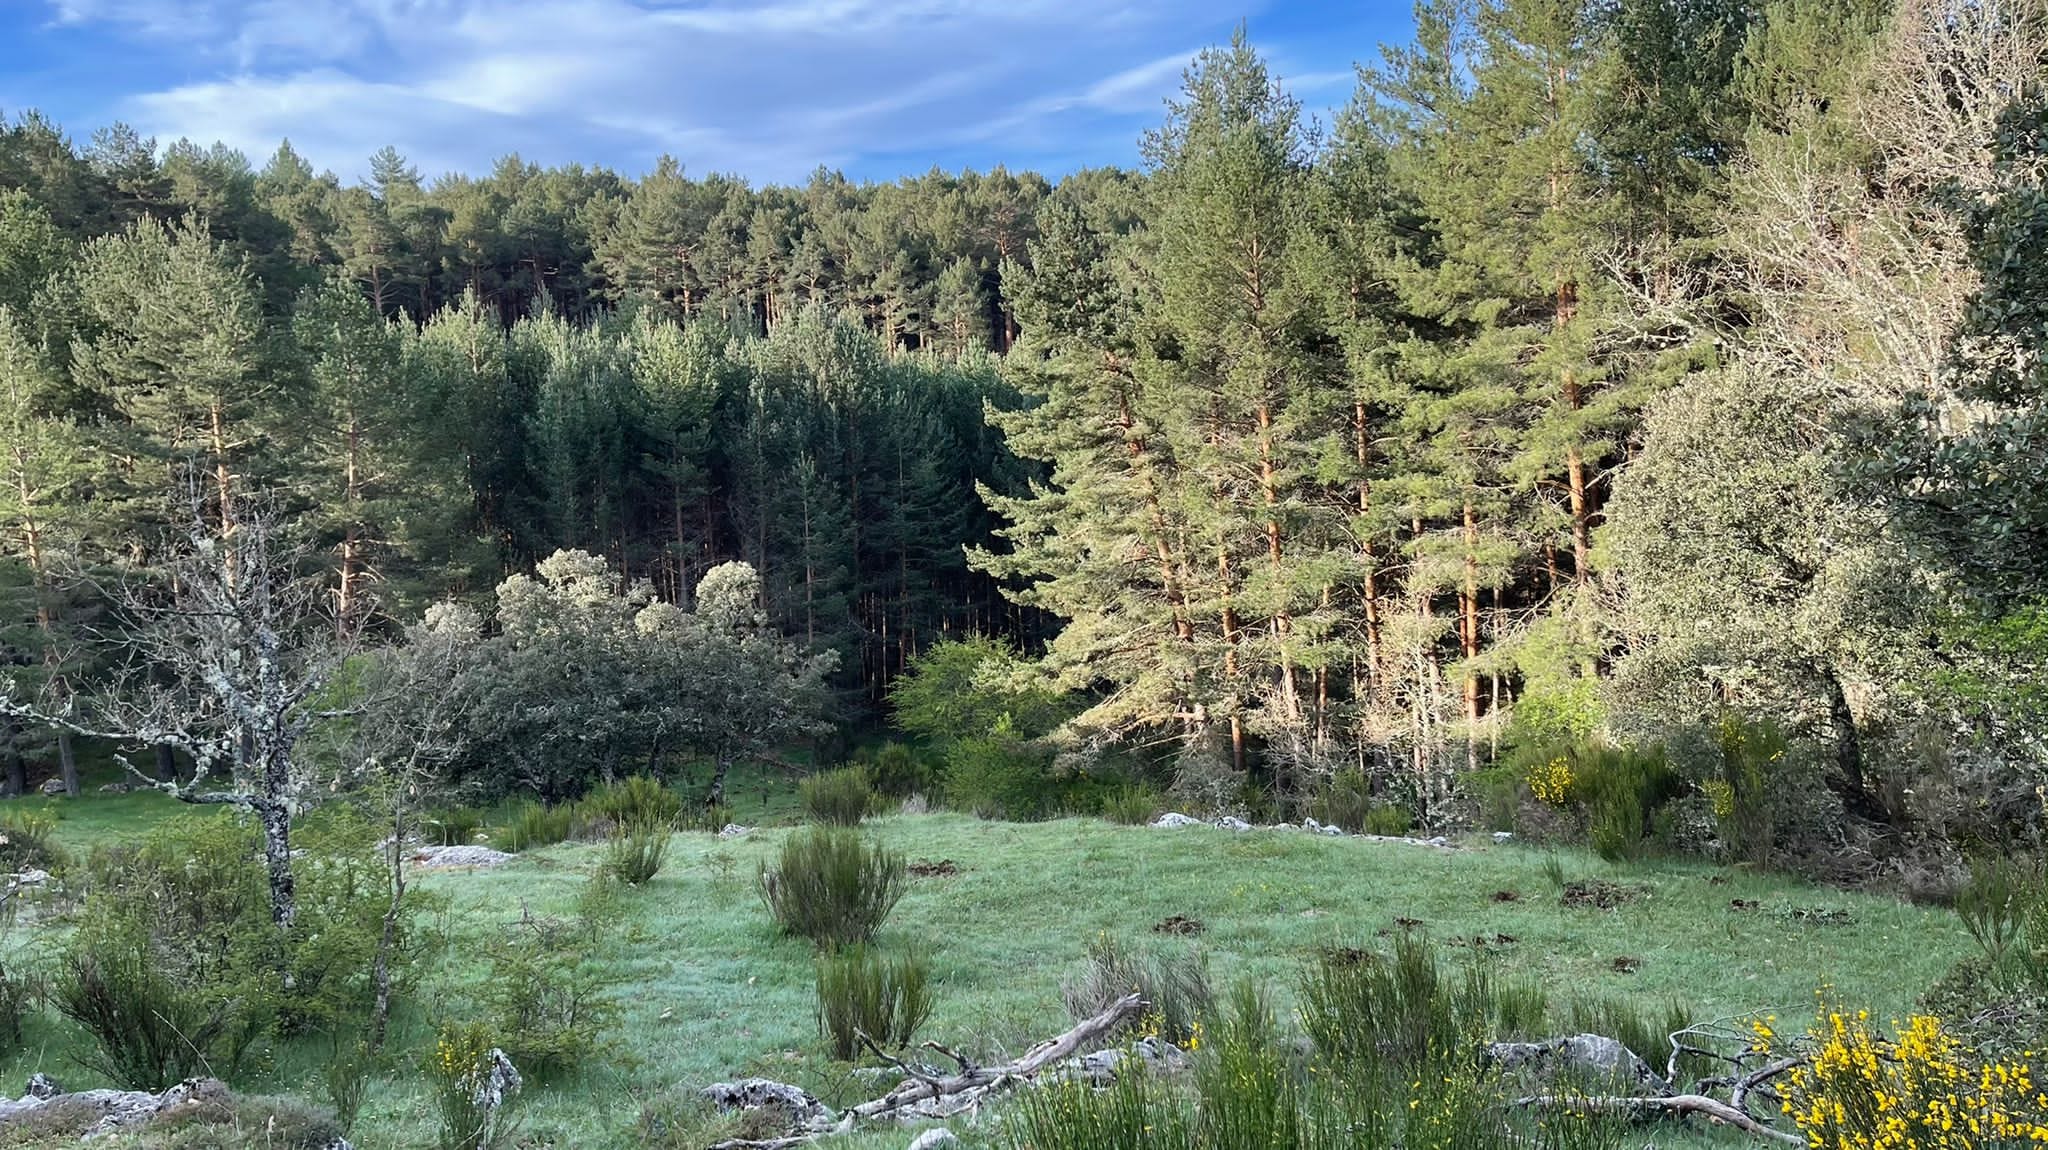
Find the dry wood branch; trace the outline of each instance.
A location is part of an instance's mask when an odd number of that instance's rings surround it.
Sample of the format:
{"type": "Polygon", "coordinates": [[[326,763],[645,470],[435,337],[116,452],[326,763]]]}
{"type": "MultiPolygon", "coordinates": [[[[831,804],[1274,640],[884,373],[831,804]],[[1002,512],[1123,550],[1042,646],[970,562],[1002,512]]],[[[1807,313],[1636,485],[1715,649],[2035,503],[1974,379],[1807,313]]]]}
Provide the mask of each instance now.
{"type": "Polygon", "coordinates": [[[1720,1100],[1700,1094],[1682,1094],[1662,1097],[1584,1097],[1540,1095],[1515,1099],[1514,1106],[1566,1110],[1588,1113],[1643,1115],[1654,1114],[1680,1117],[1690,1114],[1697,1114],[1728,1125],[1757,1137],[1803,1146],[1806,1140],[1795,1134],[1765,1125],[1744,1112],[1720,1100]]]}
{"type": "Polygon", "coordinates": [[[1012,1082],[1027,1080],[1096,1044],[1150,1005],[1138,994],[1122,997],[1099,1013],[1066,1031],[1034,1046],[1012,1062],[981,1068],[957,1053],[931,1043],[926,1044],[962,1065],[959,1074],[940,1075],[917,1069],[881,1050],[863,1033],[863,1044],[909,1076],[883,1096],[850,1108],[834,1123],[772,1139],[730,1139],[713,1144],[708,1150],[783,1150],[808,1144],[821,1136],[849,1132],[856,1124],[892,1116],[945,1117],[974,1108],[984,1097],[1012,1082]]]}

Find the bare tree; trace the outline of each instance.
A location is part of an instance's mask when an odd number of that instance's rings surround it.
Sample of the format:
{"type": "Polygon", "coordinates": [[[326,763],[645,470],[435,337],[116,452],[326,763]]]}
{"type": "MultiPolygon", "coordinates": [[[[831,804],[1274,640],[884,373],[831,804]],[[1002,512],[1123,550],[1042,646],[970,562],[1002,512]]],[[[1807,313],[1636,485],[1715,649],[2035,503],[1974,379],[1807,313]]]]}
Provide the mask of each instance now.
{"type": "Polygon", "coordinates": [[[189,781],[161,782],[122,760],[136,778],[189,804],[233,804],[253,811],[261,823],[273,921],[289,928],[296,908],[290,841],[292,816],[300,809],[306,778],[295,753],[314,723],[352,713],[323,707],[322,692],[350,652],[352,636],[337,633],[318,584],[299,575],[301,552],[280,543],[275,516],[257,500],[245,499],[211,517],[194,487],[188,523],[168,540],[167,557],[153,579],[124,579],[97,586],[125,626],[95,636],[116,665],[103,689],[62,699],[17,697],[11,682],[0,696],[0,713],[33,718],[85,736],[183,750],[194,766],[189,781]]]}

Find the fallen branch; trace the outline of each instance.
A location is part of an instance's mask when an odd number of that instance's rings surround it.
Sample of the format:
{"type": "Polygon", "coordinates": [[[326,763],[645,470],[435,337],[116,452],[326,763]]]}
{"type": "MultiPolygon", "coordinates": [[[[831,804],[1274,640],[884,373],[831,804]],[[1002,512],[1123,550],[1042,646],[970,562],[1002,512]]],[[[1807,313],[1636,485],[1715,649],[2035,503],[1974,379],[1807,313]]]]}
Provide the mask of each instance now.
{"type": "Polygon", "coordinates": [[[926,1044],[962,1065],[958,1074],[939,1074],[911,1067],[905,1062],[880,1050],[862,1034],[863,1043],[908,1076],[886,1094],[848,1109],[835,1121],[828,1117],[808,1123],[806,1128],[781,1137],[766,1139],[731,1139],[714,1144],[707,1150],[790,1150],[827,1135],[846,1133],[860,1123],[886,1118],[937,1118],[955,1115],[978,1106],[985,1097],[1011,1083],[1032,1079],[1047,1068],[1063,1062],[1107,1037],[1150,1005],[1137,993],[1120,998],[1098,1014],[1032,1047],[1017,1059],[995,1066],[980,1067],[947,1048],[926,1044]]]}
{"type": "Polygon", "coordinates": [[[1801,1136],[1763,1124],[1743,1111],[1712,1097],[1698,1094],[1681,1094],[1661,1097],[1588,1097],[1541,1095],[1515,1099],[1514,1106],[1565,1110],[1583,1113],[1619,1113],[1639,1116],[1648,1113],[1681,1117],[1688,1114],[1698,1114],[1723,1123],[1757,1137],[1803,1146],[1807,1141],[1801,1136]]]}

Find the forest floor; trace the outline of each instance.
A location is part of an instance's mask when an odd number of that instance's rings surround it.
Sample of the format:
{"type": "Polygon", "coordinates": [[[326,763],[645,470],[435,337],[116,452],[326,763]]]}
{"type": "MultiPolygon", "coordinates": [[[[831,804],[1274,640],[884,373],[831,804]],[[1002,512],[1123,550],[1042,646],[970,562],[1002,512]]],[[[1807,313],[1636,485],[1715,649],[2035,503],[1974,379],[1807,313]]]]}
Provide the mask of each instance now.
{"type": "MultiPolygon", "coordinates": [[[[1023,825],[935,813],[872,819],[872,834],[936,874],[916,878],[879,939],[885,949],[921,948],[939,985],[936,1011],[922,1035],[977,1053],[1015,1052],[1066,1027],[1059,984],[1081,968],[1086,941],[1101,932],[1142,947],[1201,949],[1218,988],[1247,977],[1265,983],[1285,1011],[1303,963],[1323,946],[1387,947],[1391,932],[1411,929],[1449,946],[1479,946],[1497,956],[1504,973],[1541,981],[1556,1004],[1578,995],[1619,997],[1658,1011],[1675,1000],[1700,1020],[1774,1013],[1793,1026],[1811,1017],[1817,989],[1881,1018],[1903,1017],[1917,996],[1972,945],[1950,912],[1743,870],[1661,860],[1614,866],[1590,855],[1476,840],[1455,851],[1285,832],[1124,827],[1082,818],[1023,825]],[[1557,883],[1559,867],[1567,879],[1612,882],[1624,900],[1610,909],[1564,904],[1557,883]]],[[[733,840],[697,833],[676,835],[664,871],[605,915],[591,962],[622,1006],[612,1062],[528,1091],[521,1106],[525,1146],[620,1147],[644,1145],[633,1126],[644,1104],[712,1081],[756,1074],[802,1084],[838,1105],[878,1092],[826,1056],[815,1024],[811,946],[777,935],[755,891],[756,872],[788,831],[770,827],[733,840]]],[[[423,873],[419,885],[447,895],[447,948],[417,995],[436,1015],[470,1012],[494,942],[538,919],[571,920],[603,848],[585,843],[535,850],[495,869],[423,873]]],[[[433,1117],[420,1075],[406,1067],[372,1083],[355,1134],[363,1150],[432,1146],[433,1117]]],[[[90,796],[76,801],[25,799],[62,810],[57,838],[75,851],[134,830],[171,803],[156,796],[90,796]]],[[[0,1067],[0,1084],[46,1069],[75,1088],[90,1084],[71,1061],[78,1037],[55,1018],[32,1020],[26,1053],[0,1067]]],[[[257,1088],[321,1098],[317,1053],[300,1050],[275,1059],[257,1088]]],[[[422,1050],[432,1041],[429,1012],[416,1011],[395,1036],[401,1049],[422,1050]]],[[[901,1147],[909,1137],[893,1132],[839,1142],[844,1148],[901,1147]]],[[[32,923],[16,927],[13,945],[49,945],[32,923]]]]}

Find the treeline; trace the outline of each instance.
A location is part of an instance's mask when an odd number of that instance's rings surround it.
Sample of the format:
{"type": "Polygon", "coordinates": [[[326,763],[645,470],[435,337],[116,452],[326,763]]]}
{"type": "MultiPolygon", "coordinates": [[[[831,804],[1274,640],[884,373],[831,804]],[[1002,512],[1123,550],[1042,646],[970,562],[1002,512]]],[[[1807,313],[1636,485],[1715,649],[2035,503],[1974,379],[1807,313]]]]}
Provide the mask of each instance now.
{"type": "MultiPolygon", "coordinates": [[[[24,188],[64,232],[80,239],[122,231],[142,219],[195,215],[258,275],[267,312],[282,315],[300,290],[334,273],[352,278],[384,315],[430,316],[472,294],[507,322],[547,309],[581,321],[633,299],[675,318],[715,317],[736,331],[759,333],[809,307],[855,316],[890,347],[1007,350],[1018,331],[1001,291],[1002,264],[1020,257],[1049,182],[1034,173],[934,171],[890,184],[857,183],[821,168],[803,187],[754,187],[733,175],[688,176],[672,157],[636,181],[602,168],[542,167],[507,156],[486,176],[446,175],[429,182],[393,148],[371,156],[367,181],[346,187],[334,174],[318,172],[285,141],[259,168],[240,152],[181,139],[164,147],[121,124],[97,131],[82,149],[45,118],[31,112],[0,122],[0,188],[24,188]]],[[[1072,185],[1118,186],[1124,176],[1105,170],[1069,178],[1072,185]]]]}
{"type": "Polygon", "coordinates": [[[1411,43],[1383,51],[1333,124],[1312,124],[1244,39],[1196,59],[1136,173],[940,175],[869,187],[822,173],[797,190],[688,179],[670,162],[641,179],[506,161],[489,178],[422,181],[389,151],[359,188],[314,174],[286,147],[259,173],[234,154],[104,132],[81,152],[32,116],[0,136],[0,246],[14,468],[7,510],[37,608],[18,614],[18,662],[51,670],[67,608],[47,572],[67,549],[142,562],[175,465],[199,462],[208,501],[271,492],[328,558],[338,606],[403,614],[430,598],[477,593],[560,547],[582,547],[677,599],[716,561],[746,558],[783,630],[841,650],[842,686],[870,700],[934,637],[988,631],[1031,642],[1060,620],[1040,664],[1080,707],[1054,736],[1063,770],[1111,760],[1289,803],[1344,775],[1429,822],[1448,818],[1486,764],[1599,741],[1687,748],[1757,722],[1789,735],[1778,824],[1828,836],[1844,817],[1890,826],[2026,813],[2039,707],[2040,597],[2038,260],[2044,0],[1426,0],[1411,43]]]}

